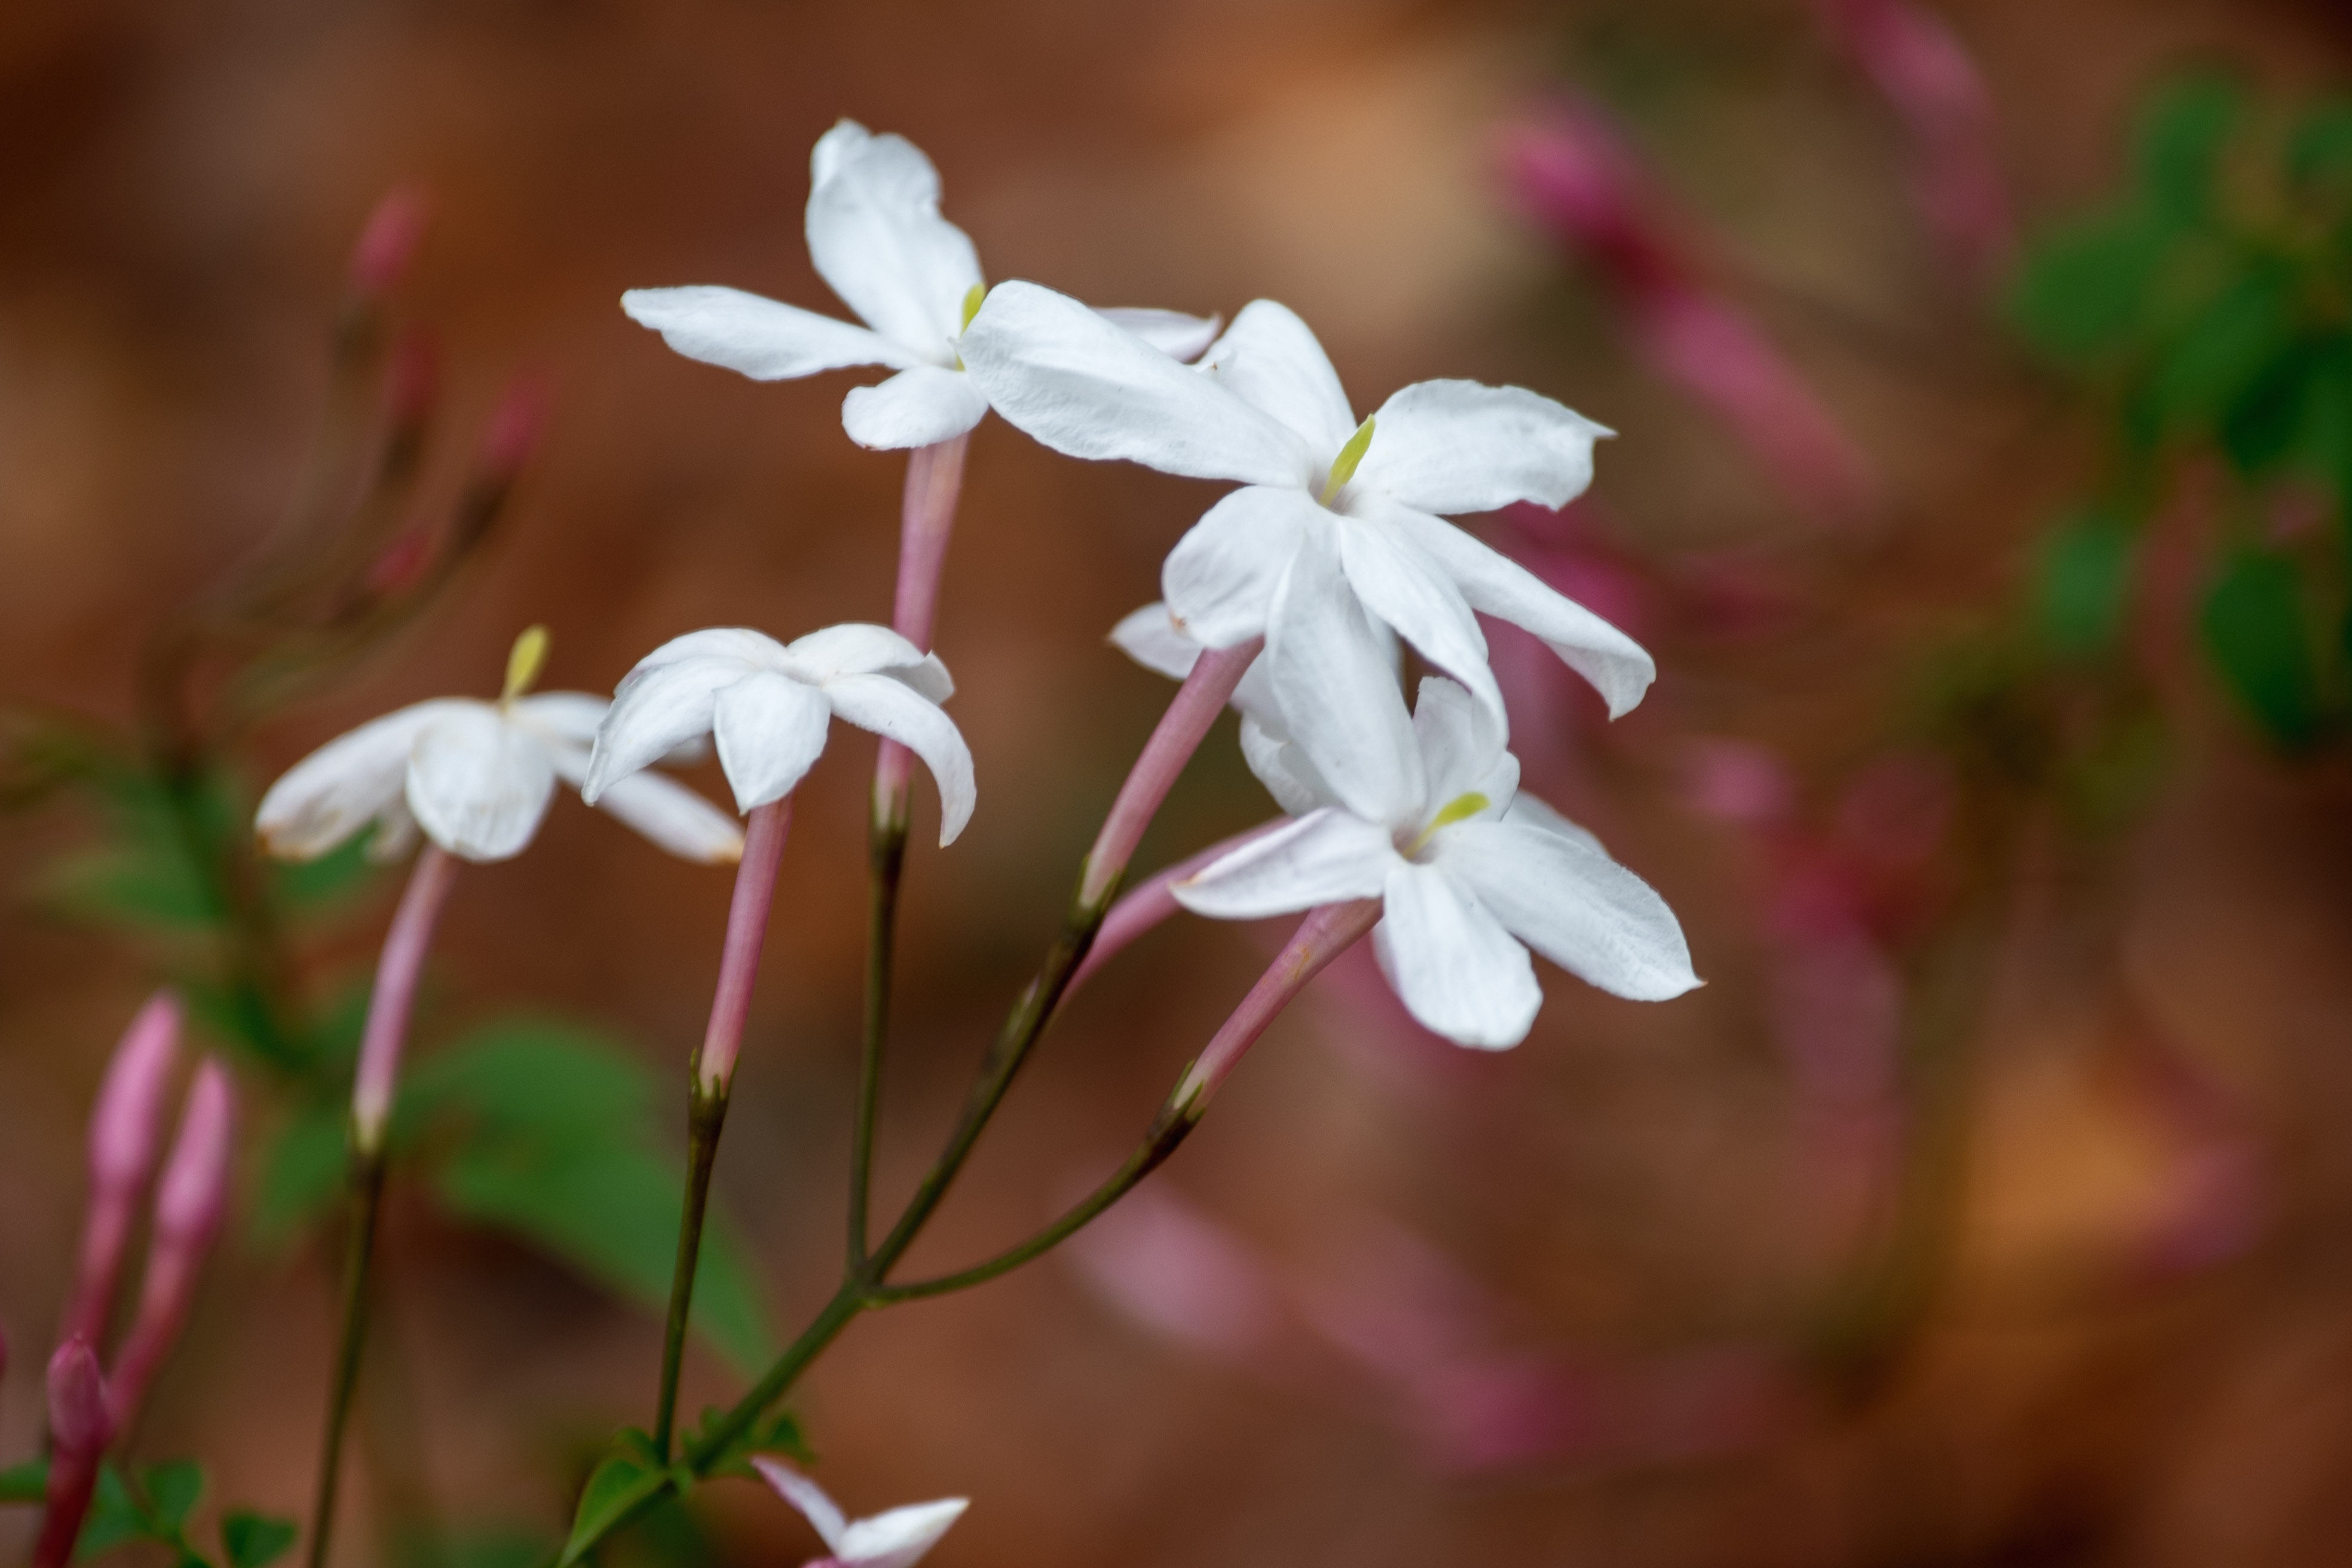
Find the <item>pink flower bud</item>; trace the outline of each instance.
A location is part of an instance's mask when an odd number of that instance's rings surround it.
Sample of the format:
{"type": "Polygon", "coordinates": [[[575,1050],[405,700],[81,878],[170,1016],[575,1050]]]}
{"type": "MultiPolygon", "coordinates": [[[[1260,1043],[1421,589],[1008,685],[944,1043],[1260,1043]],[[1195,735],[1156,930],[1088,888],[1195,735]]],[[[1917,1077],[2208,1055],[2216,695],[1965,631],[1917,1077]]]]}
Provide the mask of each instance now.
{"type": "Polygon", "coordinates": [[[58,1455],[79,1457],[97,1455],[112,1439],[114,1426],[106,1385],[97,1357],[87,1340],[73,1334],[61,1344],[49,1361],[47,1374],[50,1427],[58,1455]]]}
{"type": "Polygon", "coordinates": [[[425,333],[412,331],[402,333],[394,343],[385,385],[386,414],[395,426],[420,424],[429,413],[437,397],[440,381],[439,355],[432,340],[425,333]]]}
{"type": "Polygon", "coordinates": [[[421,188],[397,187],[382,198],[370,216],[352,251],[349,271],[350,285],[356,293],[374,298],[394,289],[404,274],[426,226],[429,205],[421,188]]]}
{"type": "Polygon", "coordinates": [[[175,995],[166,990],[153,996],[135,1017],[114,1054],[94,1109],[89,1133],[90,1196],[84,1226],[77,1279],[64,1321],[64,1331],[95,1342],[102,1337],[138,1200],[154,1164],[161,1099],[176,1054],[183,1011],[175,995]]]}
{"type": "Polygon", "coordinates": [[[526,375],[513,379],[505,390],[487,428],[479,462],[492,477],[510,478],[520,471],[537,447],[548,414],[550,399],[546,384],[538,377],[526,375]]]}
{"type": "Polygon", "coordinates": [[[115,1410],[127,1423],[141,1405],[153,1376],[184,1324],[201,1264],[220,1226],[227,1205],[236,1100],[233,1080],[219,1058],[208,1057],[199,1067],[189,1093],[176,1141],[158,1189],[152,1246],[138,1315],[115,1364],[115,1410]]]}

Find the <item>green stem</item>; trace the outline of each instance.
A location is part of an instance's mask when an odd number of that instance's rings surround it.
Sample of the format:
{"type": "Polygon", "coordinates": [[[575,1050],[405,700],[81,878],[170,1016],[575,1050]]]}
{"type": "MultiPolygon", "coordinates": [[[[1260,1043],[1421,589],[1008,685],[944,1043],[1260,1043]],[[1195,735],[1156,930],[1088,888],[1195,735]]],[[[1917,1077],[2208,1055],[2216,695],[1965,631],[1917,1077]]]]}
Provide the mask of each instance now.
{"type": "Polygon", "coordinates": [[[352,1209],[346,1257],[341,1335],[332,1377],[313,1512],[312,1532],[307,1560],[310,1568],[322,1568],[329,1548],[337,1494],[342,1444],[358,1378],[364,1339],[367,1300],[373,1244],[380,1213],[384,1178],[384,1158],[380,1145],[372,1146],[355,1142],[350,1160],[349,1181],[352,1209]]]}
{"type": "Polygon", "coordinates": [[[706,1088],[697,1072],[689,1092],[689,1163],[681,1225],[667,1308],[654,1442],[656,1451],[666,1462],[670,1455],[682,1359],[708,1205],[709,1184],[729,1102],[728,1087],[706,1088]]]}
{"type": "Polygon", "coordinates": [[[847,1262],[854,1273],[866,1262],[869,1239],[869,1204],[874,1145],[892,973],[896,910],[908,837],[905,793],[886,801],[877,791],[869,827],[870,901],[862,1048],[856,1106],[853,1127],[847,1225],[847,1262]]]}
{"type": "Polygon", "coordinates": [[[873,1304],[866,1280],[853,1277],[845,1279],[832,1299],[755,1385],[712,1427],[686,1447],[685,1464],[698,1476],[786,1392],[806,1368],[857,1315],[873,1304]]]}

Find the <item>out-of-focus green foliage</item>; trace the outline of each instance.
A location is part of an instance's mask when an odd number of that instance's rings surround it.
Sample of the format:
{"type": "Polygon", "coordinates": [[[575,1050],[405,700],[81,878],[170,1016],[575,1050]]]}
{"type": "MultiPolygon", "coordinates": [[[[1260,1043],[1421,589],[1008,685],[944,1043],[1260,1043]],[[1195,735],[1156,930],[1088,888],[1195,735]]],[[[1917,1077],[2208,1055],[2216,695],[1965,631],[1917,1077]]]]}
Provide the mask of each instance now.
{"type": "Polygon", "coordinates": [[[2229,83],[2200,80],[2164,93],[2143,118],[2125,188],[2105,205],[2047,235],[2022,265],[2011,301],[2012,321],[2045,359],[2083,383],[2112,417],[2115,463],[2105,504],[2060,524],[2044,542],[2033,585],[2035,617],[2045,647],[2075,661],[2109,651],[2127,614],[2146,526],[2192,463],[2223,476],[2219,536],[2209,542],[2199,632],[2211,667],[2261,730],[2285,750],[2304,752],[2352,733],[2352,618],[2346,614],[2352,551],[2352,105],[2330,101],[2292,111],[2252,101],[2229,83]],[[2297,526],[2332,511],[2334,527],[2297,526]]]}
{"type": "MultiPolygon", "coordinates": [[[[214,1563],[194,1542],[187,1530],[207,1486],[205,1472],[196,1462],[184,1459],[161,1462],[127,1472],[110,1461],[101,1468],[76,1548],[77,1561],[87,1561],[134,1542],[151,1542],[166,1550],[179,1568],[214,1568],[214,1563]]],[[[299,1531],[291,1522],[247,1510],[230,1510],[219,1521],[225,1568],[267,1568],[291,1546],[299,1531]]],[[[35,1458],[0,1472],[0,1504],[34,1504],[45,1500],[49,1464],[47,1458],[35,1458]]]]}

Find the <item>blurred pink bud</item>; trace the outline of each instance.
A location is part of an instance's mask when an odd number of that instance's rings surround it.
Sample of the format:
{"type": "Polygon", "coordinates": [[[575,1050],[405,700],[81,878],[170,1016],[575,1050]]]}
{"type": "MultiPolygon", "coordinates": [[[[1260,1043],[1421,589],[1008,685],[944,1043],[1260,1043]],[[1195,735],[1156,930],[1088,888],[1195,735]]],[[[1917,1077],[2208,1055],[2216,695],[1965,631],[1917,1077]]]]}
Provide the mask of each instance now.
{"type": "Polygon", "coordinates": [[[174,994],[163,990],[150,999],[132,1021],[115,1051],[93,1110],[89,1140],[91,1190],[85,1218],[77,1278],[64,1321],[64,1332],[96,1343],[102,1338],[139,1199],[156,1158],[161,1100],[174,1061],[182,1023],[182,1007],[174,994]]]}
{"type": "Polygon", "coordinates": [[[1600,112],[1578,100],[1562,97],[1526,121],[1505,131],[1499,147],[1507,180],[1524,209],[1599,265],[1620,289],[1637,294],[1687,284],[1687,268],[1649,204],[1645,183],[1630,153],[1600,112]]]}
{"type": "Polygon", "coordinates": [[[412,426],[421,423],[428,415],[438,395],[440,382],[440,357],[433,340],[422,331],[404,331],[394,343],[385,384],[385,412],[395,426],[412,426]]]}
{"type": "Polygon", "coordinates": [[[152,1244],[138,1315],[115,1364],[116,1414],[126,1424],[140,1407],[155,1373],[184,1324],[201,1264],[219,1229],[226,1209],[233,1148],[235,1094],[232,1078],[220,1059],[209,1057],[199,1066],[190,1090],[176,1141],[158,1189],[152,1244]]]}
{"type": "Polygon", "coordinates": [[[1265,1265],[1243,1240],[1159,1185],[1139,1188],[1073,1243],[1070,1255],[1087,1282],[1108,1302],[1150,1330],[1188,1347],[1234,1362],[1254,1363],[1273,1342],[1283,1318],[1277,1291],[1265,1265]]]}
{"type": "Polygon", "coordinates": [[[433,540],[422,530],[410,530],[393,539],[371,564],[364,580],[366,589],[373,595],[394,594],[411,586],[421,578],[434,555],[433,540]]]}
{"type": "Polygon", "coordinates": [[[60,1455],[91,1456],[100,1452],[112,1438],[114,1425],[105,1383],[97,1357],[87,1339],[72,1334],[60,1345],[49,1361],[47,1374],[49,1422],[56,1447],[60,1455]]]}
{"type": "Polygon", "coordinates": [[[385,195],[372,212],[352,253],[348,277],[354,292],[370,297],[381,296],[394,288],[404,274],[422,238],[429,215],[429,201],[421,188],[402,185],[385,195]]]}
{"type": "Polygon", "coordinates": [[[1793,806],[1795,789],[1786,768],[1771,752],[1759,746],[1727,740],[1693,739],[1685,749],[1681,795],[1685,805],[1695,813],[1727,824],[1753,828],[1769,827],[1785,820],[1793,806]]]}
{"type": "Polygon", "coordinates": [[[520,376],[509,382],[487,427],[480,458],[482,468],[494,477],[511,478],[524,467],[538,446],[549,411],[549,390],[544,381],[535,376],[520,376]]]}

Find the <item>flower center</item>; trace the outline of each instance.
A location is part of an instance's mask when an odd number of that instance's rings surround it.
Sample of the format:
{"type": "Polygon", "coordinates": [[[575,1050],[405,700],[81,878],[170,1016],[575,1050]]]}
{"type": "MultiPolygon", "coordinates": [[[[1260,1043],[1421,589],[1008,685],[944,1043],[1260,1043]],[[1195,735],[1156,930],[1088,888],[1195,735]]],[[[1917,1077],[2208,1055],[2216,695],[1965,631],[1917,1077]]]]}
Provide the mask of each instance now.
{"type": "Polygon", "coordinates": [[[1374,433],[1375,418],[1368,416],[1343,446],[1330,468],[1319,499],[1322,505],[1328,507],[1339,493],[1352,478],[1370,446],[1374,433]]]}
{"type": "Polygon", "coordinates": [[[1427,846],[1435,834],[1443,828],[1473,816],[1489,808],[1492,803],[1487,796],[1475,790],[1460,795],[1444,805],[1413,840],[1405,853],[1409,858],[1417,857],[1427,846]]]}
{"type": "Polygon", "coordinates": [[[526,629],[517,637],[510,650],[500,703],[508,706],[529,692],[542,670],[550,647],[550,636],[545,626],[536,625],[526,629]]]}

